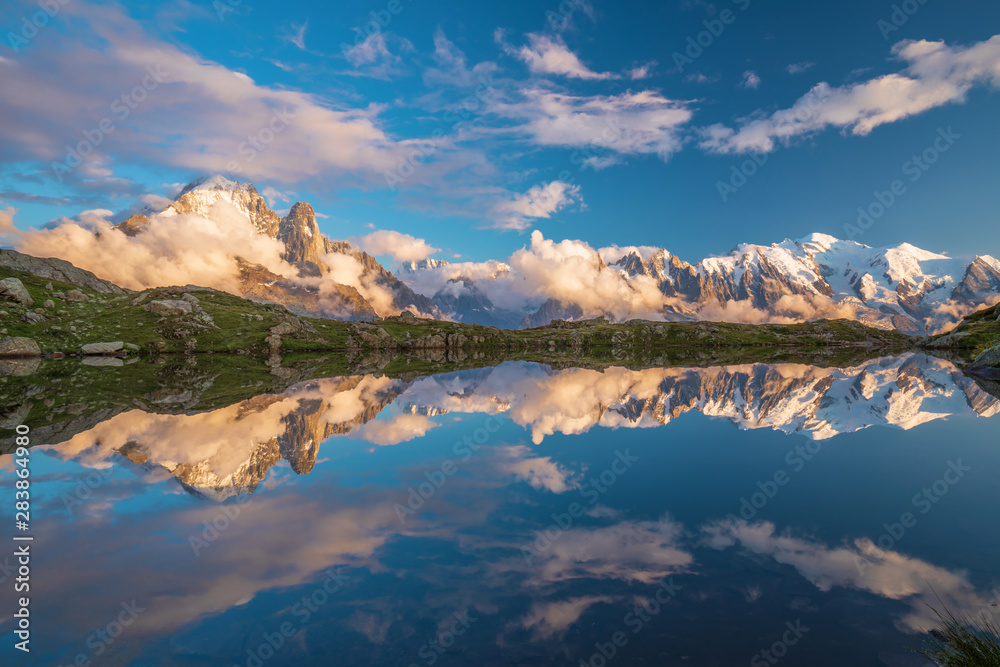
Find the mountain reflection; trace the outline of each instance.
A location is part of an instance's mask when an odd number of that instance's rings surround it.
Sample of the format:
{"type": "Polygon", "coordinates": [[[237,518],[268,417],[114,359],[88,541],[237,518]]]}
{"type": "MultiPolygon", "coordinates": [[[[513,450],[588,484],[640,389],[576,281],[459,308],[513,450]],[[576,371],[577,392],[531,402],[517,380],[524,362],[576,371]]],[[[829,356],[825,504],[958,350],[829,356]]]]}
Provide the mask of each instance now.
{"type": "Polygon", "coordinates": [[[996,545],[990,530],[996,498],[991,447],[969,444],[1000,403],[946,361],[911,354],[844,368],[760,364],[710,368],[566,369],[523,363],[409,379],[364,375],[300,382],[286,390],[200,413],[121,412],[83,433],[33,450],[39,546],[36,614],[45,633],[43,664],[71,664],[95,627],[132,601],[144,610],[109,650],[109,664],[154,665],[218,664],[257,665],[252,652],[287,622],[295,634],[266,664],[429,665],[428,646],[459,618],[469,619],[468,632],[432,664],[583,664],[618,630],[628,633],[628,664],[741,664],[798,619],[811,629],[793,664],[865,664],[859,656],[885,655],[884,664],[908,665],[901,646],[936,619],[927,604],[945,604],[956,613],[995,613],[996,545]],[[741,504],[771,479],[790,447],[781,433],[824,439],[881,425],[877,440],[857,433],[857,446],[831,447],[749,516],[741,504]],[[952,458],[971,470],[925,517],[909,499],[940,476],[952,458]],[[303,615],[301,602],[332,579],[344,580],[326,602],[303,615]],[[908,509],[919,523],[902,534],[889,527],[908,509]]]}
{"type": "MultiPolygon", "coordinates": [[[[820,440],[874,426],[886,426],[907,430],[927,422],[955,415],[992,416],[1000,412],[1000,402],[945,360],[912,354],[879,359],[851,368],[825,368],[794,364],[759,364],[703,368],[656,368],[640,370],[612,367],[601,371],[582,369],[557,370],[537,364],[514,362],[490,368],[405,380],[370,375],[314,380],[294,385],[282,394],[261,396],[219,410],[194,414],[158,414],[132,409],[54,446],[59,455],[92,467],[102,467],[116,451],[137,464],[162,466],[190,490],[219,500],[254,491],[273,466],[283,459],[297,475],[311,472],[323,441],[334,447],[336,436],[362,440],[377,446],[395,445],[423,436],[440,424],[432,418],[450,413],[503,414],[529,431],[534,445],[554,434],[580,434],[595,428],[661,428],[689,410],[727,420],[742,429],[770,429],[820,440]]],[[[567,488],[560,471],[548,469],[523,447],[510,448],[504,467],[553,490],[567,488]]]]}

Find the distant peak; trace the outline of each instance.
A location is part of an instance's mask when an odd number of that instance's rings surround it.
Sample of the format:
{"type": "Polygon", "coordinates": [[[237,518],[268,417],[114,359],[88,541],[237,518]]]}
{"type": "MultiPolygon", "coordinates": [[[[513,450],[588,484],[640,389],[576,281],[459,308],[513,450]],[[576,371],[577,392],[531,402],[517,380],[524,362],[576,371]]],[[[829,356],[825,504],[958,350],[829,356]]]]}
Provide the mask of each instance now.
{"type": "Polygon", "coordinates": [[[247,191],[255,189],[252,183],[242,183],[231,180],[220,174],[204,176],[193,181],[183,188],[180,194],[182,195],[192,191],[218,190],[225,191],[247,191]]]}

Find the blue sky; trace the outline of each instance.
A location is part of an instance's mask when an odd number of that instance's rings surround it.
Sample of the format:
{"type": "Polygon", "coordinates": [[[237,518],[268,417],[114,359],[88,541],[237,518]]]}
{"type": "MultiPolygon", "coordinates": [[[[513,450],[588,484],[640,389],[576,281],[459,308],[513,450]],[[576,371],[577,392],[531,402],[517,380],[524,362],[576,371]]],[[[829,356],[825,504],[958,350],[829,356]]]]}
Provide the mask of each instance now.
{"type": "Polygon", "coordinates": [[[0,17],[1,125],[0,205],[22,229],[99,208],[117,213],[144,202],[155,204],[198,175],[220,172],[254,182],[278,211],[301,199],[316,206],[322,230],[333,238],[357,237],[376,229],[399,230],[440,248],[439,257],[478,260],[507,257],[537,228],[549,239],[578,238],[593,246],[657,244],[692,262],[744,242],[770,243],[820,232],[877,246],[904,242],[956,255],[999,253],[996,123],[1000,74],[1000,4],[967,1],[894,3],[851,1],[833,4],[731,0],[668,2],[424,2],[420,0],[260,3],[252,0],[116,4],[53,0],[46,18],[36,2],[11,3],[0,17]],[[864,230],[852,230],[860,207],[878,213],[877,192],[890,191],[897,180],[895,200],[864,230]],[[94,148],[77,166],[66,150],[81,143],[94,148]],[[754,173],[743,182],[731,175],[742,165],[754,173]],[[926,153],[935,162],[915,167],[912,158],[926,153]],[[34,33],[24,20],[45,24],[34,33]]]}

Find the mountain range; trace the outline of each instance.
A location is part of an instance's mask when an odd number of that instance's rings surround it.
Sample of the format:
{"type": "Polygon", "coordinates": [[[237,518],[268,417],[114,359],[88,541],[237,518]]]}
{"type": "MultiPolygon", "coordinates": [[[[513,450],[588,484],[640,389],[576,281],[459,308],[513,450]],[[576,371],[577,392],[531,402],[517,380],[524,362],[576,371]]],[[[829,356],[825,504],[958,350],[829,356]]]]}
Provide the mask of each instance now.
{"type": "Polygon", "coordinates": [[[400,264],[395,276],[371,255],[321,233],[312,205],[297,201],[283,217],[274,212],[253,185],[215,176],[190,183],[166,208],[133,214],[116,228],[134,238],[162,220],[181,215],[216,217],[220,203],[233,207],[258,235],[281,243],[281,256],[293,269],[282,273],[242,257],[235,257],[239,289],[245,297],[284,305],[297,314],[353,319],[371,319],[408,310],[418,315],[505,328],[525,328],[544,325],[555,319],[576,320],[602,316],[618,322],[630,319],[788,323],[819,318],[849,318],[871,326],[922,336],[948,329],[969,313],[1000,300],[1000,262],[989,255],[953,258],[906,244],[879,249],[821,234],[769,245],[742,244],[726,254],[688,263],[663,248],[625,246],[594,249],[582,242],[565,241],[555,245],[534,231],[530,244],[505,261],[451,263],[432,258],[400,264]],[[352,271],[340,270],[346,260],[352,271]]]}

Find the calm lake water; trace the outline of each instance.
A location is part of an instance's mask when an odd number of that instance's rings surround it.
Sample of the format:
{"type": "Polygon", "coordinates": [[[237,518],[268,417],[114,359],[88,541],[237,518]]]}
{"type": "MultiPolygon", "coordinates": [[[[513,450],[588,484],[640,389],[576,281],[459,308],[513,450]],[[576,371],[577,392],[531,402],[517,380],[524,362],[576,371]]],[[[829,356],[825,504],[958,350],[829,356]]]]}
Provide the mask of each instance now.
{"type": "MultiPolygon", "coordinates": [[[[158,414],[138,408],[113,415],[66,441],[33,448],[32,652],[29,657],[12,650],[12,579],[4,573],[2,622],[5,663],[49,665],[660,665],[923,665],[905,650],[934,619],[927,603],[973,613],[995,613],[1000,583],[1000,449],[997,437],[999,401],[944,361],[915,355],[881,359],[848,369],[764,364],[715,368],[560,370],[525,362],[408,380],[369,375],[315,380],[214,411],[194,414],[158,414]]],[[[13,462],[3,456],[3,522],[13,526],[13,462]]]]}

